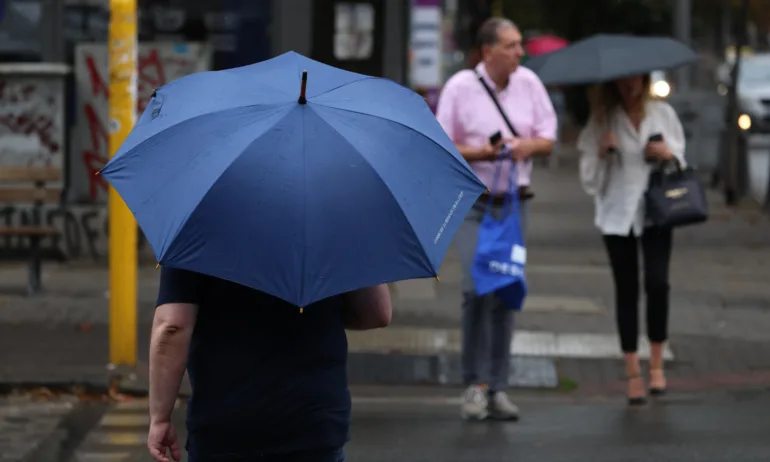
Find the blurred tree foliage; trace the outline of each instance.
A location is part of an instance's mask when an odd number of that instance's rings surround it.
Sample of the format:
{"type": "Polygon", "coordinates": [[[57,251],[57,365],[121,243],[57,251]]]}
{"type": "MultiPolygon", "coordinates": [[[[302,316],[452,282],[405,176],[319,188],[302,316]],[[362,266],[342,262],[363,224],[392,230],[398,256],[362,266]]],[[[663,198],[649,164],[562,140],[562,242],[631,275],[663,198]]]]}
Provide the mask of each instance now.
{"type": "MultiPolygon", "coordinates": [[[[564,0],[504,0],[503,8],[505,16],[515,21],[523,31],[534,30],[543,33],[552,33],[566,38],[571,41],[579,40],[588,36],[601,33],[614,34],[659,35],[670,35],[672,28],[672,5],[670,0],[594,0],[586,1],[564,0]]],[[[578,123],[583,124],[588,118],[588,107],[586,95],[587,86],[573,86],[564,89],[567,108],[578,123]]]]}
{"type": "MultiPolygon", "coordinates": [[[[601,33],[616,33],[642,35],[671,35],[673,27],[673,15],[676,0],[501,0],[504,15],[518,24],[522,32],[535,34],[550,33],[564,37],[571,41],[579,40],[588,36],[601,33]]],[[[721,52],[729,43],[722,43],[736,35],[741,28],[739,11],[742,0],[691,0],[692,10],[692,32],[695,40],[703,39],[705,44],[721,52]],[[723,26],[729,27],[728,35],[723,33],[723,26]]],[[[565,89],[568,110],[580,122],[585,121],[588,112],[585,87],[570,87],[565,89]]],[[[468,39],[474,36],[478,25],[491,14],[492,0],[461,0],[461,4],[467,4],[472,21],[468,31],[468,39]]],[[[770,27],[770,0],[751,0],[749,16],[760,31],[767,31],[770,27]]]]}
{"type": "Polygon", "coordinates": [[[564,0],[504,0],[503,8],[506,16],[514,20],[523,30],[532,29],[551,32],[572,40],[577,40],[586,36],[601,33],[627,33],[641,35],[665,35],[671,33],[672,11],[670,0],[594,0],[586,1],[564,0]]]}

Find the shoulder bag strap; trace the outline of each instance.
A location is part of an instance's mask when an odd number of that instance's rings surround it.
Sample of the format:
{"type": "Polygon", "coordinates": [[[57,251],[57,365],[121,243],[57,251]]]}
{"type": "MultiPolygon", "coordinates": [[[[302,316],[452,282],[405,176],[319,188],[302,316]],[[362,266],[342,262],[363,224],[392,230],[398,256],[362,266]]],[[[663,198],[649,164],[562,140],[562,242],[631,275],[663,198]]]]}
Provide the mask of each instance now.
{"type": "Polygon", "coordinates": [[[474,70],[474,72],[480,82],[483,86],[495,105],[510,131],[515,137],[519,138],[519,135],[508,118],[505,112],[501,106],[497,98],[494,93],[478,70],[474,70]]]}
{"type": "MultiPolygon", "coordinates": [[[[479,81],[480,82],[495,105],[510,131],[513,136],[520,138],[520,136],[510,121],[494,93],[478,70],[474,70],[474,72],[479,81]]],[[[530,199],[534,195],[527,190],[525,199],[530,199]]],[[[514,173],[516,169],[516,164],[514,161],[514,173]]]]}

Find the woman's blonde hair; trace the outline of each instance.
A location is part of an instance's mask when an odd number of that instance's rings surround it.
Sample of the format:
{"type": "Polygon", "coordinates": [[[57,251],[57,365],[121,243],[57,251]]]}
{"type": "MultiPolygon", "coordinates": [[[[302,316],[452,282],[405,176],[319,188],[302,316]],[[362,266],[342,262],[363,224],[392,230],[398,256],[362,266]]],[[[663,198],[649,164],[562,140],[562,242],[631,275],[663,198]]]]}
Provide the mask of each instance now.
{"type": "MultiPolygon", "coordinates": [[[[589,94],[590,118],[599,125],[604,124],[610,113],[622,103],[622,99],[614,81],[596,85],[589,89],[589,94]]],[[[647,102],[650,98],[649,89],[650,83],[650,79],[649,75],[643,75],[643,89],[634,105],[642,112],[642,117],[644,117],[644,110],[647,102]]]]}

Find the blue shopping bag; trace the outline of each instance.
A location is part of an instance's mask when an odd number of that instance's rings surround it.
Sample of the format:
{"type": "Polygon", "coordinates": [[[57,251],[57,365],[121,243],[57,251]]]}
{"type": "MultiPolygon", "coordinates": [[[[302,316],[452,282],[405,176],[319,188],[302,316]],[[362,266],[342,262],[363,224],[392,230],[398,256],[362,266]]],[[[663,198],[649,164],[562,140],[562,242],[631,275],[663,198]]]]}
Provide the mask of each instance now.
{"type": "MultiPolygon", "coordinates": [[[[485,295],[493,293],[510,309],[517,311],[522,309],[527,292],[527,287],[525,275],[526,249],[521,228],[519,210],[519,200],[514,183],[515,168],[509,179],[509,187],[500,217],[496,218],[492,213],[492,198],[495,194],[490,190],[490,199],[479,229],[477,247],[471,272],[474,280],[477,295],[485,295]]],[[[501,168],[498,166],[493,187],[497,184],[501,168]]]]}

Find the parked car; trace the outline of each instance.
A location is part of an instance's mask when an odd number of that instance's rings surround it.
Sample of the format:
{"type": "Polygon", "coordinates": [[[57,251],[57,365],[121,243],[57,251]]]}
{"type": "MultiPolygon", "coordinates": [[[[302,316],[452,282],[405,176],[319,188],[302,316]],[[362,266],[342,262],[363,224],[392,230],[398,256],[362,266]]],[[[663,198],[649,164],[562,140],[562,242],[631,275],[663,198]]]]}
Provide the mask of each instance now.
{"type": "MultiPolygon", "coordinates": [[[[743,57],[739,71],[737,90],[737,95],[739,115],[737,122],[741,129],[753,133],[770,133],[770,53],[761,53],[743,57]]],[[[723,96],[727,95],[731,80],[729,75],[734,61],[730,60],[721,65],[717,71],[718,93],[723,96]]]]}

